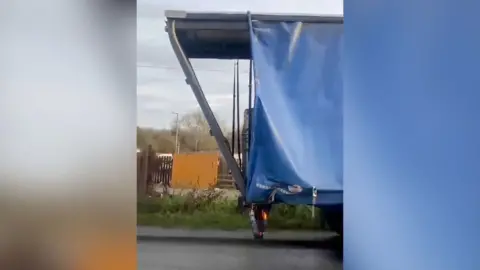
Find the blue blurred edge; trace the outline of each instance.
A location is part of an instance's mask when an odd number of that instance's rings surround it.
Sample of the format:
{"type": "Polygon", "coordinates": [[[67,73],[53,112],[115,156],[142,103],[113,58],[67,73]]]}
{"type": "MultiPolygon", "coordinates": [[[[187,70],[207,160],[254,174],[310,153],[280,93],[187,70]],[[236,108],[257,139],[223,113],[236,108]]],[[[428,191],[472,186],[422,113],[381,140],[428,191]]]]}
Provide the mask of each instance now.
{"type": "Polygon", "coordinates": [[[343,35],[343,23],[266,22],[255,20],[251,22],[250,38],[254,63],[255,83],[255,105],[252,118],[252,133],[247,182],[247,200],[253,202],[266,202],[273,193],[275,201],[293,204],[337,205],[342,203],[343,183],[343,173],[342,92],[341,47],[343,35]]]}
{"type": "Polygon", "coordinates": [[[345,27],[344,58],[344,201],[344,270],[480,270],[480,78],[478,68],[480,61],[480,32],[478,28],[479,1],[450,0],[428,1],[359,1],[345,0],[344,5],[345,27]]]}

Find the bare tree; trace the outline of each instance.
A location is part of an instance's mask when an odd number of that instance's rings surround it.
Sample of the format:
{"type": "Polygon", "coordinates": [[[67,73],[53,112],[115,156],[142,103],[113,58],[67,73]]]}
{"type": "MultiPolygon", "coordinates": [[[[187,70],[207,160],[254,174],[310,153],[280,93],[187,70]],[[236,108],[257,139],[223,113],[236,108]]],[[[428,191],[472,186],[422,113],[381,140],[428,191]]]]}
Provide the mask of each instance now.
{"type": "Polygon", "coordinates": [[[186,114],[182,116],[179,122],[179,128],[184,132],[190,135],[189,141],[189,145],[191,145],[195,151],[206,150],[213,150],[217,148],[215,141],[210,135],[210,128],[208,123],[202,112],[199,109],[190,113],[186,114]]]}
{"type": "MultiPolygon", "coordinates": [[[[179,133],[179,139],[178,137],[181,152],[200,151],[208,151],[217,150],[218,146],[214,138],[210,133],[210,127],[206,119],[200,109],[180,116],[178,123],[179,133]]],[[[171,129],[157,130],[142,128],[137,128],[137,148],[144,149],[151,144],[155,151],[160,152],[169,152],[173,153],[175,149],[176,117],[172,120],[171,129]]],[[[221,120],[219,122],[220,126],[223,131],[225,136],[228,134],[228,130],[221,120]]],[[[220,118],[216,117],[218,121],[220,118]]]]}

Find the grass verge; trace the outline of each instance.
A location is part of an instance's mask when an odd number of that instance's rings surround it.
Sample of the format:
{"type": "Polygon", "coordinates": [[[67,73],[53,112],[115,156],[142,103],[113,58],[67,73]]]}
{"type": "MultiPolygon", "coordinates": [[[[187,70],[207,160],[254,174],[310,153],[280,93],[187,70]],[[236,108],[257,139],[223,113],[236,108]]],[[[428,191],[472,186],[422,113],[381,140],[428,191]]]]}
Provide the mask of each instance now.
{"type": "MultiPolygon", "coordinates": [[[[137,203],[137,225],[156,226],[168,228],[213,229],[231,230],[250,229],[250,225],[248,216],[238,213],[236,200],[224,197],[222,191],[209,190],[205,191],[193,191],[184,195],[165,196],[161,197],[141,199],[137,203]]],[[[312,207],[304,206],[274,205],[269,217],[268,226],[268,230],[307,230],[322,229],[321,214],[318,208],[316,209],[315,218],[312,219],[312,207]]]]}

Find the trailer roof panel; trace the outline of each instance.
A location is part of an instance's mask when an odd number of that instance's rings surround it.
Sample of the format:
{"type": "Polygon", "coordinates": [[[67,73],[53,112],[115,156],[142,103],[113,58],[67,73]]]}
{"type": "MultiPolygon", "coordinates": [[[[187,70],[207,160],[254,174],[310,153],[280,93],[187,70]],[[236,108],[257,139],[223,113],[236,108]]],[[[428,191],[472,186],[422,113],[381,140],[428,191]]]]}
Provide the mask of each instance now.
{"type": "MultiPolygon", "coordinates": [[[[251,57],[249,26],[249,17],[248,13],[191,12],[172,10],[167,10],[165,13],[167,24],[166,30],[173,32],[184,52],[188,58],[213,59],[250,59],[251,57]]],[[[310,15],[288,14],[259,14],[251,13],[252,20],[256,20],[272,22],[296,22],[300,21],[306,23],[343,23],[343,16],[333,15],[310,15]]]]}

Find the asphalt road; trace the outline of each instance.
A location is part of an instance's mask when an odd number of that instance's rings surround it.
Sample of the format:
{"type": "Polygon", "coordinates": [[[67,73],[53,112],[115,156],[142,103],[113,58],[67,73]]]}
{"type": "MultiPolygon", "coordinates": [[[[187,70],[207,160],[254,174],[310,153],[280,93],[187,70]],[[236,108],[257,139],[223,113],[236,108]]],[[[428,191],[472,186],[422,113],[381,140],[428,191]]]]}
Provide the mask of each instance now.
{"type": "Polygon", "coordinates": [[[160,238],[144,240],[139,239],[137,242],[138,270],[210,270],[215,269],[224,270],[288,270],[300,269],[307,270],[313,269],[320,270],[343,270],[342,261],[324,244],[313,239],[309,245],[305,245],[306,241],[299,242],[289,241],[284,242],[280,241],[268,242],[261,244],[254,242],[240,241],[234,238],[222,241],[190,238],[182,241],[172,238],[163,240],[160,238]]]}

